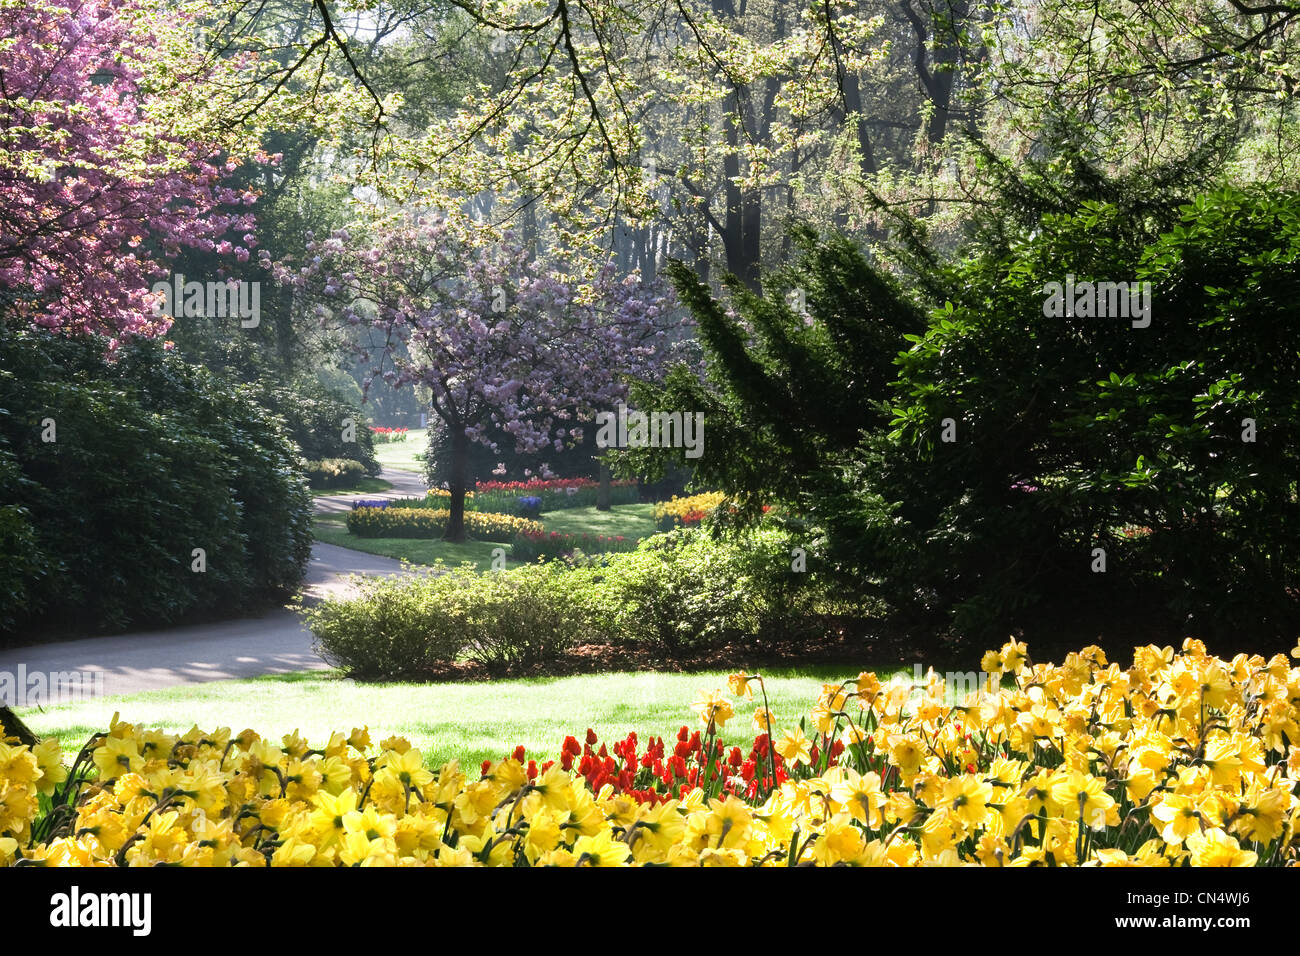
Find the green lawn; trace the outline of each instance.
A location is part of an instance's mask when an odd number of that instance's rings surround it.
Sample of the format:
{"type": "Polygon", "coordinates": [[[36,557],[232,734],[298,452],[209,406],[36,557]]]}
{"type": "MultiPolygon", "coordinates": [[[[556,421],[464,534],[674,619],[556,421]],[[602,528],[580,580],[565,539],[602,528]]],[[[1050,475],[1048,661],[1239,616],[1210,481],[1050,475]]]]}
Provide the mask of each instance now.
{"type": "Polygon", "coordinates": [[[649,502],[614,506],[607,512],[601,512],[594,507],[557,510],[544,513],[540,519],[548,531],[576,534],[584,533],[609,536],[622,535],[629,538],[646,538],[657,532],[652,514],[654,505],[649,502]]]}
{"type": "Polygon", "coordinates": [[[393,468],[410,471],[423,472],[424,464],[413,457],[417,454],[423,455],[426,450],[427,429],[410,429],[404,442],[375,443],[374,448],[376,459],[386,468],[393,468]]]}
{"type": "MultiPolygon", "coordinates": [[[[420,564],[433,564],[440,560],[452,566],[470,560],[481,571],[490,570],[493,548],[504,547],[509,556],[509,544],[475,541],[455,544],[436,539],[384,538],[360,538],[349,533],[346,528],[346,513],[314,516],[315,537],[325,543],[420,564]]],[[[653,504],[639,503],[613,507],[609,512],[602,512],[592,507],[560,510],[544,513],[540,518],[546,529],[568,533],[587,533],[611,536],[622,535],[631,539],[648,537],[656,531],[652,516],[653,504]]]]}
{"type": "Polygon", "coordinates": [[[450,565],[458,565],[467,561],[473,562],[480,572],[490,570],[493,549],[505,547],[508,557],[510,544],[479,541],[452,543],[437,539],[382,538],[363,538],[350,534],[346,528],[346,513],[313,516],[315,538],[324,543],[419,564],[431,565],[440,560],[450,565]]]}
{"type": "Polygon", "coordinates": [[[326,497],[362,493],[375,493],[388,491],[392,489],[392,483],[381,478],[365,476],[352,488],[313,490],[313,497],[326,497]]]}
{"type": "MultiPolygon", "coordinates": [[[[74,752],[92,733],[105,728],[115,710],[132,723],[180,734],[196,724],[205,731],[228,725],[236,734],[247,726],[274,740],[297,728],[315,747],[325,744],[330,732],[368,724],[375,743],[392,733],[406,736],[433,767],[453,757],[474,770],[483,759],[498,759],[521,743],[538,760],[555,758],[566,734],[582,735],[589,726],[608,742],[635,730],[643,742],[648,734],[670,736],[681,726],[699,727],[698,718],[689,708],[698,690],[726,689],[726,673],[665,674],[629,672],[478,683],[416,684],[362,684],[318,672],[201,684],[18,712],[38,735],[59,737],[65,749],[74,752]]],[[[793,726],[810,710],[822,682],[853,676],[846,669],[814,668],[774,671],[766,676],[770,706],[784,726],[793,726]]],[[[736,700],[736,715],[723,739],[740,745],[752,742],[752,704],[736,700]]]]}

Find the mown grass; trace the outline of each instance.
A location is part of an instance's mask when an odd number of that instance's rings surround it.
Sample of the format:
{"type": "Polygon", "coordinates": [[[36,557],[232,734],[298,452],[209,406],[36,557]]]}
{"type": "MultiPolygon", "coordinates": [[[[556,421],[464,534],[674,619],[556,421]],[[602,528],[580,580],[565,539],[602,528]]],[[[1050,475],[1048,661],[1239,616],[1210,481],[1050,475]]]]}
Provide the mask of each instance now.
{"type": "Polygon", "coordinates": [[[480,571],[490,570],[493,549],[504,547],[508,556],[509,546],[501,543],[470,541],[459,543],[446,542],[440,539],[364,538],[350,534],[346,527],[346,514],[315,515],[312,519],[316,539],[324,543],[419,564],[432,565],[440,560],[449,565],[457,565],[469,561],[480,571]]]}
{"type": "Polygon", "coordinates": [[[392,483],[381,478],[365,476],[353,487],[349,488],[313,490],[313,497],[325,497],[363,493],[376,493],[389,491],[393,487],[392,483]]]}
{"type": "MultiPolygon", "coordinates": [[[[485,759],[498,759],[522,743],[535,760],[555,759],[566,734],[581,736],[589,726],[608,742],[635,731],[643,742],[648,735],[672,736],[682,726],[701,726],[689,706],[700,689],[726,688],[725,671],[684,674],[624,672],[479,683],[405,684],[361,684],[328,672],[276,675],[246,680],[212,682],[19,712],[19,716],[40,736],[58,736],[65,750],[73,754],[92,733],[105,729],[115,711],[131,723],[181,734],[195,724],[205,731],[228,725],[236,734],[247,726],[274,740],[297,729],[315,746],[323,746],[332,731],[368,725],[375,743],[394,733],[408,738],[432,767],[454,758],[473,771],[485,759]]],[[[792,727],[809,711],[822,683],[857,675],[845,668],[817,666],[765,673],[769,701],[782,726],[792,727]]],[[[725,727],[724,740],[739,745],[753,743],[752,704],[736,700],[736,717],[725,727]]]]}
{"type": "Polygon", "coordinates": [[[393,468],[410,471],[422,472],[425,464],[413,456],[418,454],[423,455],[426,451],[426,443],[427,429],[412,429],[408,431],[406,440],[402,442],[375,443],[374,448],[376,459],[386,468],[393,468]]]}
{"type": "MultiPolygon", "coordinates": [[[[504,547],[509,561],[510,544],[479,541],[452,543],[437,539],[384,538],[363,538],[350,534],[346,527],[346,513],[314,516],[315,537],[324,543],[419,564],[430,565],[440,560],[450,565],[472,562],[479,571],[491,570],[494,549],[504,547]]],[[[630,539],[644,538],[656,532],[652,514],[653,504],[616,505],[608,512],[602,512],[592,507],[560,510],[544,513],[540,518],[547,530],[578,534],[585,533],[610,536],[622,535],[630,539]]]]}
{"type": "Polygon", "coordinates": [[[593,506],[589,507],[557,510],[543,513],[540,519],[547,530],[570,534],[588,534],[610,536],[621,535],[630,539],[645,538],[657,532],[652,514],[654,505],[646,502],[613,506],[608,512],[599,511],[593,506]]]}

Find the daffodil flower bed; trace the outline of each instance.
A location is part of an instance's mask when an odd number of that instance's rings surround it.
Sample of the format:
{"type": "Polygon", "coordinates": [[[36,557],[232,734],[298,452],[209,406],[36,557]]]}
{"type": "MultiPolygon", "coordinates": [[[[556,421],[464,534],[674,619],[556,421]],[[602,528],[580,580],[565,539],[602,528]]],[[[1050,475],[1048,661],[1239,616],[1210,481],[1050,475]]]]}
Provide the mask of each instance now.
{"type": "MultiPolygon", "coordinates": [[[[449,510],[418,507],[356,507],[348,513],[346,524],[349,532],[361,537],[432,538],[443,535],[449,515],[449,510]]],[[[465,510],[464,515],[465,530],[469,536],[482,540],[508,542],[518,533],[544,531],[543,526],[538,522],[510,515],[465,510]]]]}
{"type": "Polygon", "coordinates": [[[666,531],[678,527],[698,524],[704,517],[721,504],[725,497],[722,492],[708,492],[680,498],[674,495],[669,501],[657,503],[654,507],[653,516],[660,531],[666,531]]]}
{"type": "Polygon", "coordinates": [[[635,734],[608,749],[588,730],[585,746],[566,738],[559,763],[530,761],[522,749],[473,775],[451,762],[432,772],[405,739],[391,738],[373,748],[366,729],[334,734],[321,750],[292,733],[276,744],[249,730],[165,734],[114,721],[82,749],[71,769],[63,768],[57,743],[0,744],[0,863],[19,865],[563,865],[879,865],[1294,866],[1300,861],[1296,827],[1300,819],[1300,672],[1283,655],[1219,660],[1193,639],[1181,651],[1140,647],[1126,670],[1088,647],[1057,665],[1030,663],[1025,646],[1014,641],[984,657],[983,671],[1010,677],[951,704],[943,681],[932,674],[923,688],[867,673],[823,689],[810,714],[786,729],[763,702],[763,679],[742,673],[731,676],[728,690],[702,691],[694,706],[702,729],[683,729],[672,747],[652,737],[641,754],[635,734]],[[720,739],[736,713],[735,696],[748,701],[757,735],[748,755],[720,739]]]}
{"type": "MultiPolygon", "coordinates": [[[[600,483],[591,479],[578,478],[574,479],[533,479],[523,482],[480,481],[475,484],[476,491],[467,493],[467,508],[471,507],[469,498],[474,495],[477,499],[473,506],[477,510],[516,513],[526,510],[534,514],[572,508],[590,507],[598,503],[600,483]],[[537,502],[526,508],[520,504],[526,499],[537,502]]],[[[635,503],[639,500],[638,483],[634,480],[614,480],[609,483],[610,504],[615,505],[635,503]]],[[[448,489],[434,488],[427,493],[431,499],[444,500],[450,497],[448,489]]]]}

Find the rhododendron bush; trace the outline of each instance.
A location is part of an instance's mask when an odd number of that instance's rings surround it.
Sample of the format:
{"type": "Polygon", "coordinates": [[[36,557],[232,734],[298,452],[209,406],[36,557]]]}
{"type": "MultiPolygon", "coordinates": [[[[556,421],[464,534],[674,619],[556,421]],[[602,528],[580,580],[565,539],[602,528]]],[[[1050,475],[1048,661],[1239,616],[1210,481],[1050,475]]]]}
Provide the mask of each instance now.
{"type": "Polygon", "coordinates": [[[166,734],[114,720],[64,768],[57,742],[0,744],[0,862],[16,865],[603,865],[878,865],[1291,866],[1300,859],[1295,826],[1300,819],[1300,671],[1283,656],[1217,659],[1191,639],[1181,649],[1142,647],[1124,669],[1091,646],[1058,664],[1034,664],[1014,639],[982,660],[990,683],[957,703],[933,673],[922,687],[868,673],[823,688],[810,712],[795,721],[767,709],[761,676],[739,673],[693,702],[699,729],[683,728],[675,740],[627,738],[607,747],[594,732],[564,740],[559,760],[537,763],[521,749],[473,771],[451,762],[431,771],[419,751],[397,736],[373,745],[367,728],[337,732],[320,748],[292,733],[275,742],[249,730],[166,734]],[[754,743],[729,747],[722,738],[733,733],[754,743]]]}

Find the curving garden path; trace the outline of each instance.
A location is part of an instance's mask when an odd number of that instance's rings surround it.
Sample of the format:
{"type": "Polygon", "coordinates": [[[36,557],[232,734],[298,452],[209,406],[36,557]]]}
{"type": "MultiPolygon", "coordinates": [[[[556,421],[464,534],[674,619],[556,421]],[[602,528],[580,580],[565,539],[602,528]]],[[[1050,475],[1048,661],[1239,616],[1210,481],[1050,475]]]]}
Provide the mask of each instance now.
{"type": "MultiPolygon", "coordinates": [[[[303,627],[297,614],[287,608],[278,608],[257,616],[208,623],[0,650],[0,671],[16,673],[20,664],[29,672],[104,671],[104,694],[114,695],[210,681],[327,668],[312,648],[312,635],[303,627]]],[[[383,576],[403,573],[396,560],[317,542],[313,546],[302,594],[307,602],[349,593],[349,575],[383,576]]],[[[379,475],[393,484],[393,490],[378,494],[350,495],[315,499],[315,511],[322,513],[347,510],[356,496],[371,499],[423,495],[426,487],[418,474],[387,469],[379,475]]]]}
{"type": "Polygon", "coordinates": [[[350,510],[353,501],[358,499],[375,500],[398,498],[423,497],[426,493],[427,487],[422,476],[416,472],[384,467],[378,476],[393,485],[390,490],[376,493],[352,493],[315,498],[315,510],[319,513],[334,513],[350,510]]]}

